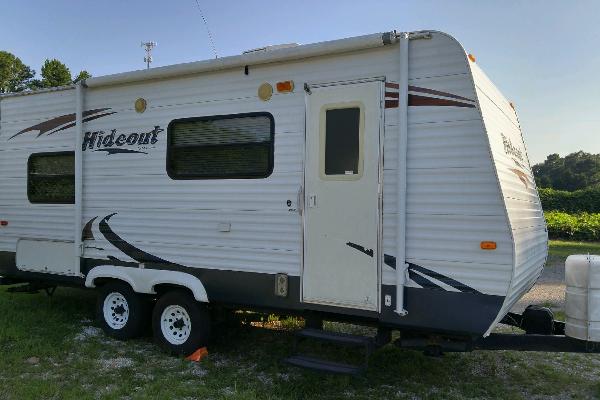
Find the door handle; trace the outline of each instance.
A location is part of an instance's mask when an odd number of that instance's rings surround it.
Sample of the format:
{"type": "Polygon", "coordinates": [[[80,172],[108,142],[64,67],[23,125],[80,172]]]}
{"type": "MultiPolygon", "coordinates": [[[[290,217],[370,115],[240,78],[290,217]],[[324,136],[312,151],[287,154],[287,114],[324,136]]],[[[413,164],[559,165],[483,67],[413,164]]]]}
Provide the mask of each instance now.
{"type": "Polygon", "coordinates": [[[310,208],[314,208],[317,206],[317,202],[316,195],[314,194],[310,194],[308,198],[308,207],[310,208]]]}

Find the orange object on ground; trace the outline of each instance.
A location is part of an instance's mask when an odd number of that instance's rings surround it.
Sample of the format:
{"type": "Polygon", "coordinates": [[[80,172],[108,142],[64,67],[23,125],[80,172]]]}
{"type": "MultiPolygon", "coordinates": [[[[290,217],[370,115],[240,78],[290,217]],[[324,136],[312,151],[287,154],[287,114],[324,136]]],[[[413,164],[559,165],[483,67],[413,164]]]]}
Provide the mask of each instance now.
{"type": "Polygon", "coordinates": [[[208,355],[208,351],[206,347],[202,347],[197,350],[193,353],[187,357],[185,359],[189,361],[197,362],[201,361],[202,358],[208,355]]]}

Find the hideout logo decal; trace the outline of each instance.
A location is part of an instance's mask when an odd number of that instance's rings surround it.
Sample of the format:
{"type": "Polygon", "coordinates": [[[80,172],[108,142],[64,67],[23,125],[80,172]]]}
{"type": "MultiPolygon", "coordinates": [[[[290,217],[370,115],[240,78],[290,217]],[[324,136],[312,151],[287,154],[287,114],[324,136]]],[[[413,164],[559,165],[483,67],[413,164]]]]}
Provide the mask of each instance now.
{"type": "Polygon", "coordinates": [[[105,152],[107,155],[125,153],[136,153],[147,154],[146,150],[153,148],[158,141],[158,136],[165,130],[155,125],[152,130],[141,132],[119,133],[117,129],[113,129],[109,132],[102,131],[86,132],[83,140],[82,149],[84,151],[90,150],[96,152],[105,152]]]}
{"type": "Polygon", "coordinates": [[[524,158],[523,153],[518,147],[513,144],[511,140],[501,133],[505,154],[511,157],[517,168],[509,168],[509,170],[515,174],[524,185],[527,190],[530,186],[530,180],[528,174],[524,171],[529,171],[529,168],[526,167],[524,158]]]}
{"type": "MultiPolygon", "coordinates": [[[[113,154],[134,153],[147,154],[147,150],[154,148],[159,139],[159,135],[165,130],[157,125],[150,130],[139,132],[120,132],[116,129],[112,129],[107,132],[102,130],[85,132],[82,147],[83,151],[103,152],[109,155],[113,154]]],[[[72,113],[58,116],[28,127],[20,131],[7,139],[10,140],[30,132],[37,132],[36,138],[43,136],[50,136],[56,133],[63,131],[76,125],[76,114],[72,113]]],[[[109,108],[102,108],[84,111],[82,116],[83,122],[86,122],[105,117],[117,113],[109,108]]]]}

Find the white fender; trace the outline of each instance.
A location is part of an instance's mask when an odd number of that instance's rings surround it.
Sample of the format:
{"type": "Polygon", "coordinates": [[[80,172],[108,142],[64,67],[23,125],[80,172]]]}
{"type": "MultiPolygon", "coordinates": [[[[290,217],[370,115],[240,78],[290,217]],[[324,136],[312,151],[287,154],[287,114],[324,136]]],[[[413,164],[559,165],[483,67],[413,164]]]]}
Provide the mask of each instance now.
{"type": "Polygon", "coordinates": [[[136,293],[156,294],[154,289],[157,285],[164,284],[170,284],[184,287],[191,290],[196,300],[202,302],[208,302],[208,297],[205,289],[201,281],[193,275],[184,272],[139,268],[125,267],[109,265],[102,265],[94,267],[90,270],[86,277],[85,286],[91,288],[95,287],[94,281],[99,278],[112,278],[122,280],[128,283],[136,293]]]}

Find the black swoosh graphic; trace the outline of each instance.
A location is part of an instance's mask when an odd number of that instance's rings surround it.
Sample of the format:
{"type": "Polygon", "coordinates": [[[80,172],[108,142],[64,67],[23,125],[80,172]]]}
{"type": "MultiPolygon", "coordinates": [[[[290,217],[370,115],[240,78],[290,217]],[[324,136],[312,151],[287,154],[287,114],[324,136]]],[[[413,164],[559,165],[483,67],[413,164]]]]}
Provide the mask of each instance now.
{"type": "Polygon", "coordinates": [[[473,288],[460,282],[436,272],[425,268],[415,264],[409,264],[409,268],[422,273],[440,281],[462,292],[478,294],[482,293],[473,288]]]}
{"type": "Polygon", "coordinates": [[[118,148],[102,148],[104,149],[98,149],[93,151],[96,152],[106,152],[107,154],[108,155],[126,153],[132,153],[149,154],[146,152],[128,149],[118,148]]]}
{"type": "Polygon", "coordinates": [[[346,245],[359,251],[371,257],[373,257],[374,253],[373,249],[367,249],[364,247],[357,244],[351,242],[347,242],[346,245]]]}
{"type": "Polygon", "coordinates": [[[384,254],[384,263],[394,269],[396,268],[396,257],[390,255],[384,254]]]}
{"type": "MultiPolygon", "coordinates": [[[[411,274],[411,270],[418,271],[422,273],[440,281],[462,292],[477,294],[482,294],[481,292],[465,284],[431,270],[425,268],[421,266],[415,264],[409,263],[409,277],[420,285],[426,287],[412,277],[418,274],[411,274]]],[[[384,254],[384,263],[394,269],[396,269],[396,257],[390,255],[384,254]]],[[[423,279],[420,275],[419,278],[423,279]]],[[[433,283],[430,284],[434,285],[433,283]]]]}
{"type": "Polygon", "coordinates": [[[409,275],[409,278],[424,288],[432,289],[437,290],[444,290],[445,292],[445,289],[429,280],[418,274],[411,269],[409,267],[408,271],[409,275]]]}
{"type": "Polygon", "coordinates": [[[186,268],[185,266],[168,261],[148,253],[130,244],[113,232],[108,223],[110,218],[118,213],[114,213],[107,216],[100,222],[99,227],[100,231],[106,239],[114,246],[126,255],[140,263],[149,262],[161,264],[172,267],[182,268],[186,268]]]}

